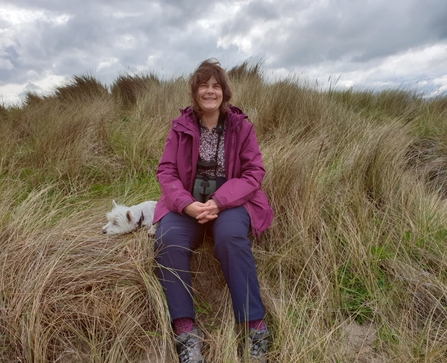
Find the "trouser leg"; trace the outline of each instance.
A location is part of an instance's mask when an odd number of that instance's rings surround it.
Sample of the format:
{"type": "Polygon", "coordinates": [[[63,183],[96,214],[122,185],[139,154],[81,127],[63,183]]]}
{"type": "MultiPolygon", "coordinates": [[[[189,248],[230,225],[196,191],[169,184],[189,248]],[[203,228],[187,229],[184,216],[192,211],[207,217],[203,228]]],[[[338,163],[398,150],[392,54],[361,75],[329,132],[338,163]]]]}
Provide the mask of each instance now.
{"type": "Polygon", "coordinates": [[[190,217],[176,213],[170,212],[160,221],[155,238],[155,259],[158,264],[156,269],[157,275],[165,293],[170,314],[172,320],[186,317],[194,319],[195,315],[192,296],[190,265],[191,251],[197,248],[203,228],[196,220],[190,217]]]}
{"type": "Polygon", "coordinates": [[[249,215],[243,206],[220,212],[213,225],[214,251],[216,257],[219,261],[231,295],[235,319],[238,323],[246,321],[261,319],[265,316],[262,301],[260,295],[259,286],[255,264],[251,248],[251,242],[248,237],[250,222],[249,215]]]}

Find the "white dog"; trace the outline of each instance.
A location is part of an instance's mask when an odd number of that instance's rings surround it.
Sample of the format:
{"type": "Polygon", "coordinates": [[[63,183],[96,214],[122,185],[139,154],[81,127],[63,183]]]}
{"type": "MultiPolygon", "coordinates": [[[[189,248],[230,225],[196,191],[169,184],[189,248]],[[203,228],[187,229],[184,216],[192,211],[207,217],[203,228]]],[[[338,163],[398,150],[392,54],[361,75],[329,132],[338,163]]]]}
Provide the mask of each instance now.
{"type": "Polygon", "coordinates": [[[156,226],[152,225],[155,207],[157,202],[153,201],[146,201],[130,207],[117,204],[113,199],[113,209],[106,214],[108,222],[102,229],[102,233],[110,235],[117,234],[124,234],[135,230],[143,226],[148,226],[148,235],[154,235],[156,231],[156,226]]]}

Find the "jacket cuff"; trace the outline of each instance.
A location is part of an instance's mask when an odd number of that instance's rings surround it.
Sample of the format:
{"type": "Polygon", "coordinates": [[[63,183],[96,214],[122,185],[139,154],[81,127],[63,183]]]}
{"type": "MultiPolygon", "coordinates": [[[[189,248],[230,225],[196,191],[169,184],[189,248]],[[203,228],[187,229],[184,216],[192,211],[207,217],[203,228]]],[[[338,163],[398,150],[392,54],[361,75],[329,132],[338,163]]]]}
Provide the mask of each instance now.
{"type": "Polygon", "coordinates": [[[195,201],[192,197],[190,200],[186,200],[182,202],[179,206],[179,208],[178,213],[182,215],[186,215],[185,214],[183,211],[186,206],[194,202],[195,201]]]}
{"type": "Polygon", "coordinates": [[[210,196],[210,199],[213,199],[216,203],[219,209],[219,211],[222,211],[226,209],[221,201],[217,196],[217,194],[216,196],[215,194],[210,196]]]}

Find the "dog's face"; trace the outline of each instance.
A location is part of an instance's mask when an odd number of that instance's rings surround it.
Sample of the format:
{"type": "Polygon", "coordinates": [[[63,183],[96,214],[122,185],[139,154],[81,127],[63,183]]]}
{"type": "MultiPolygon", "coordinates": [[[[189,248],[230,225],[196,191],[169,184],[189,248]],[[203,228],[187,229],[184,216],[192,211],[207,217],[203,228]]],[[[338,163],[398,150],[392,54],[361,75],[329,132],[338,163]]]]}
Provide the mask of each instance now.
{"type": "Polygon", "coordinates": [[[139,221],[135,220],[129,207],[124,206],[116,204],[113,200],[113,207],[112,211],[108,212],[106,216],[107,216],[108,223],[102,228],[102,233],[107,235],[120,234],[128,233],[136,229],[139,221]]]}

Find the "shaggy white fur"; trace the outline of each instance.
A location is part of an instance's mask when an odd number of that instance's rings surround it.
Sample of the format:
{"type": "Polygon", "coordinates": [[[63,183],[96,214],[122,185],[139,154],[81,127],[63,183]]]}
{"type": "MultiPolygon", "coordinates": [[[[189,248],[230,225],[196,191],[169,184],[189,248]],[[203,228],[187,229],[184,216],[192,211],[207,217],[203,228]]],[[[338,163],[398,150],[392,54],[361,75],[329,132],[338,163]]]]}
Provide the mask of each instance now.
{"type": "Polygon", "coordinates": [[[106,214],[108,222],[102,229],[102,233],[110,235],[128,233],[137,229],[140,227],[144,226],[148,227],[148,235],[154,235],[156,231],[156,226],[152,225],[155,207],[157,202],[153,201],[146,201],[136,205],[128,207],[124,205],[119,205],[113,199],[113,209],[106,214]]]}

